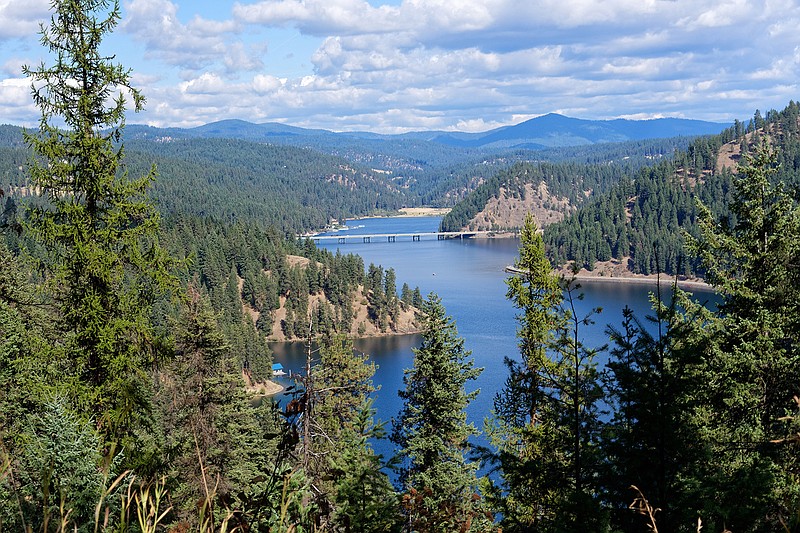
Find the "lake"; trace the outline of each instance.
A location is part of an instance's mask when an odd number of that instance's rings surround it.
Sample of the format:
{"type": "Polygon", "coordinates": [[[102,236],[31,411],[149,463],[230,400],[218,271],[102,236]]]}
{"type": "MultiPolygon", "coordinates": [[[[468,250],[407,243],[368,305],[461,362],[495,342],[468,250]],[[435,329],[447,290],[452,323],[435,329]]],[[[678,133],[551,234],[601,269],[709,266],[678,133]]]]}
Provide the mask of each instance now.
{"type": "MultiPolygon", "coordinates": [[[[490,413],[494,396],[503,386],[507,373],[503,360],[507,357],[518,359],[516,311],[506,297],[506,266],[513,264],[518,252],[519,241],[515,239],[466,239],[440,240],[422,237],[420,241],[400,240],[386,243],[386,238],[368,243],[353,239],[344,244],[324,242],[318,246],[362,256],[366,267],[371,263],[396,270],[398,291],[405,282],[413,289],[417,285],[424,296],[433,291],[440,296],[449,315],[453,317],[466,348],[472,351],[476,366],[485,368],[480,378],[471,384],[471,389],[480,389],[480,393],[467,410],[468,418],[481,430],[484,418],[490,413]]],[[[381,388],[375,395],[377,418],[388,422],[399,413],[402,404],[396,392],[403,388],[403,370],[413,365],[413,348],[419,346],[421,338],[417,335],[356,340],[356,349],[368,354],[378,366],[373,382],[381,388]]],[[[623,308],[627,305],[641,318],[650,313],[649,293],[655,290],[655,285],[596,283],[586,283],[580,288],[586,298],[578,303],[581,317],[594,307],[603,307],[594,325],[584,328],[582,339],[588,347],[600,347],[609,341],[604,332],[607,324],[621,325],[623,308]]],[[[436,232],[441,217],[419,217],[415,218],[375,218],[349,221],[347,230],[325,235],[344,235],[436,232]]],[[[303,343],[281,343],[272,345],[276,362],[293,371],[301,371],[306,364],[303,343]]],[[[386,454],[389,449],[379,444],[378,450],[386,454]]],[[[606,354],[600,354],[599,363],[603,362],[606,354]]]]}

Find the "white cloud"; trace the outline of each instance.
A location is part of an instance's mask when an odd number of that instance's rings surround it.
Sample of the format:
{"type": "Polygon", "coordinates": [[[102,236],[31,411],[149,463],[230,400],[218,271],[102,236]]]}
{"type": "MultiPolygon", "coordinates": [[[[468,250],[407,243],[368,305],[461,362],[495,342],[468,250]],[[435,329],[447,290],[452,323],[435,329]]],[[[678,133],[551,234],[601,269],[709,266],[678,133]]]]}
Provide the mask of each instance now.
{"type": "Polygon", "coordinates": [[[271,93],[277,90],[283,86],[283,82],[274,76],[266,75],[256,75],[254,78],[252,83],[254,91],[259,94],[271,93]]]}
{"type": "Polygon", "coordinates": [[[38,122],[40,113],[33,103],[31,97],[30,81],[24,78],[9,78],[0,80],[0,108],[3,112],[0,116],[0,123],[8,123],[28,126],[32,126],[38,122]]]}
{"type": "MultiPolygon", "coordinates": [[[[396,5],[380,5],[373,0],[242,0],[230,6],[211,5],[212,0],[124,0],[122,25],[114,37],[133,39],[141,57],[134,57],[134,82],[148,96],[149,110],[135,119],[161,125],[193,125],[226,118],[281,122],[316,127],[394,131],[426,128],[480,130],[555,111],[587,118],[678,116],[712,119],[746,117],[756,108],[780,108],[796,95],[800,64],[800,3],[795,0],[448,0],[404,0],[396,5]]],[[[5,21],[35,21],[18,0],[0,0],[0,40],[27,35],[5,21]]],[[[36,50],[35,37],[12,40],[16,48],[0,52],[0,64],[9,79],[19,78],[18,64],[36,50]]],[[[7,81],[2,79],[3,102],[12,97],[7,81]]],[[[35,0],[36,9],[46,11],[46,0],[35,0]]],[[[0,107],[0,122],[12,113],[0,107]]]]}
{"type": "Polygon", "coordinates": [[[20,76],[22,73],[22,69],[23,65],[32,63],[30,61],[21,59],[16,57],[8,57],[3,63],[0,67],[0,72],[4,73],[10,77],[20,76]]]}
{"type": "Polygon", "coordinates": [[[50,2],[46,0],[0,0],[0,42],[7,39],[27,37],[38,32],[40,27],[40,23],[49,21],[50,15],[50,2]]]}
{"type": "Polygon", "coordinates": [[[506,125],[500,122],[489,122],[485,121],[481,118],[477,119],[461,120],[453,127],[448,129],[452,131],[467,132],[482,132],[506,125]]]}
{"type": "Polygon", "coordinates": [[[705,28],[731,27],[741,22],[744,23],[762,19],[765,11],[759,3],[746,0],[728,0],[717,2],[711,5],[701,7],[699,11],[680,20],[678,25],[693,29],[701,30],[705,28]]]}
{"type": "Polygon", "coordinates": [[[30,97],[31,89],[31,85],[29,80],[25,78],[9,78],[0,81],[0,105],[5,105],[15,107],[25,107],[32,103],[30,97]]]}
{"type": "Polygon", "coordinates": [[[264,51],[264,46],[247,47],[240,41],[236,40],[236,36],[241,30],[239,23],[234,20],[221,21],[209,20],[196,15],[185,25],[178,18],[178,5],[168,0],[131,0],[125,3],[125,18],[122,24],[122,30],[127,32],[144,45],[150,57],[163,61],[169,65],[192,71],[199,71],[210,69],[224,70],[230,73],[259,70],[264,66],[260,58],[264,51]]]}
{"type": "Polygon", "coordinates": [[[217,75],[209,73],[203,73],[200,77],[180,84],[180,90],[186,94],[199,95],[212,95],[229,94],[233,87],[228,83],[217,75]]]}
{"type": "Polygon", "coordinates": [[[319,36],[334,34],[385,33],[399,30],[407,24],[396,8],[389,6],[374,8],[368,3],[362,0],[266,0],[253,4],[234,3],[233,16],[242,23],[276,26],[286,25],[295,26],[307,33],[319,36]]]}

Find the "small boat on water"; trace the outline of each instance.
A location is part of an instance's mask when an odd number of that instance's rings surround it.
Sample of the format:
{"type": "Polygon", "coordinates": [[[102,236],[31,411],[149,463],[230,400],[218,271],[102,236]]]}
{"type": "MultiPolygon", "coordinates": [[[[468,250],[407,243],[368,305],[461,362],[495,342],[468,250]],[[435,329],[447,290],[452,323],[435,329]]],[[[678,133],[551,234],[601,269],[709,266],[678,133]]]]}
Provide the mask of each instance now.
{"type": "Polygon", "coordinates": [[[526,274],[527,272],[526,270],[520,269],[512,265],[507,265],[504,270],[509,273],[516,274],[526,274]]]}

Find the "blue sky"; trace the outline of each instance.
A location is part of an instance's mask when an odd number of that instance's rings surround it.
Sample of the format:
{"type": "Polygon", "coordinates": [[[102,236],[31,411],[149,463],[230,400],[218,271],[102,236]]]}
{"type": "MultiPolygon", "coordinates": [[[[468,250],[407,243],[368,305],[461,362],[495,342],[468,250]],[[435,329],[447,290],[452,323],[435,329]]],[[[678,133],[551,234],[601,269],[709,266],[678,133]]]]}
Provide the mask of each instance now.
{"type": "MultiPolygon", "coordinates": [[[[362,130],[390,133],[428,129],[482,131],[552,112],[588,119],[681,117],[725,122],[749,118],[755,110],[781,109],[791,100],[800,100],[800,0],[239,0],[121,0],[122,20],[104,48],[134,73],[134,83],[149,100],[145,112],[128,115],[128,123],[189,127],[228,118],[281,123],[339,131],[362,130]]],[[[37,64],[44,58],[37,33],[39,23],[48,20],[49,0],[0,0],[0,123],[34,125],[39,118],[20,66],[37,64]]]]}

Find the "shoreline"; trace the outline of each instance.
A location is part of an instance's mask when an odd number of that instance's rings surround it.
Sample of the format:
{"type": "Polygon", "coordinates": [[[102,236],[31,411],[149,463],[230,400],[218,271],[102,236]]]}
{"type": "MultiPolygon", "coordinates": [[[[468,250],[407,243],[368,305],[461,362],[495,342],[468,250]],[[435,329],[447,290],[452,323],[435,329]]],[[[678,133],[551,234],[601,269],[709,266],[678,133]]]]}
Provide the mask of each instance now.
{"type": "MultiPolygon", "coordinates": [[[[659,278],[655,277],[630,275],[631,276],[616,276],[582,275],[578,274],[574,279],[579,282],[589,282],[627,284],[652,285],[670,286],[675,283],[675,278],[666,275],[659,278]]],[[[703,281],[697,280],[683,280],[679,279],[677,282],[679,288],[684,289],[691,289],[704,292],[714,292],[714,288],[710,285],[703,281]]]]}
{"type": "Polygon", "coordinates": [[[285,390],[284,386],[272,380],[268,380],[264,381],[249,384],[246,383],[245,389],[248,394],[259,397],[269,397],[277,395],[285,390]]]}
{"type": "MultiPolygon", "coordinates": [[[[608,275],[597,273],[591,273],[583,268],[581,271],[574,275],[574,280],[580,283],[607,283],[637,285],[649,285],[672,286],[676,281],[675,277],[666,274],[660,275],[639,275],[631,273],[622,273],[608,275]]],[[[678,287],[683,290],[691,291],[714,292],[715,288],[699,278],[692,279],[680,278],[676,280],[678,287]]],[[[572,271],[563,268],[552,271],[568,280],[573,276],[572,271]]],[[[520,274],[524,272],[511,265],[505,267],[505,272],[512,274],[520,274]]]]}
{"type": "Polygon", "coordinates": [[[426,207],[418,207],[414,208],[403,208],[399,210],[400,214],[394,216],[399,218],[406,217],[420,217],[443,216],[450,212],[452,208],[426,207]]]}
{"type": "MultiPolygon", "coordinates": [[[[422,330],[417,331],[413,331],[399,332],[388,334],[369,336],[356,337],[348,338],[353,341],[377,339],[381,338],[390,337],[418,336],[422,334],[422,330]]],[[[267,342],[272,350],[272,345],[290,344],[301,343],[306,343],[307,339],[280,340],[268,339],[267,342]]],[[[315,338],[313,342],[317,342],[319,340],[315,338]]]]}
{"type": "MultiPolygon", "coordinates": [[[[402,208],[395,214],[370,215],[344,219],[345,221],[350,220],[354,221],[383,218],[415,218],[441,216],[446,215],[452,208],[418,207],[413,208],[402,208]]],[[[330,228],[323,228],[298,235],[299,238],[309,238],[318,236],[324,233],[334,232],[346,229],[346,226],[330,228]]]]}
{"type": "MultiPolygon", "coordinates": [[[[354,341],[364,339],[376,339],[388,337],[412,335],[417,335],[421,334],[423,330],[420,328],[416,328],[409,330],[398,331],[392,332],[382,332],[371,335],[347,337],[354,341]]],[[[286,339],[278,339],[271,337],[266,339],[267,343],[289,343],[306,342],[307,339],[300,338],[286,339]]],[[[317,337],[313,340],[316,341],[317,337]]]]}
{"type": "Polygon", "coordinates": [[[384,218],[415,218],[424,217],[445,216],[452,208],[422,207],[414,207],[412,208],[402,208],[397,211],[397,214],[392,214],[370,215],[345,219],[348,220],[362,220],[384,218]]]}

